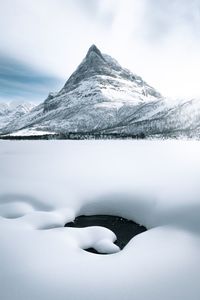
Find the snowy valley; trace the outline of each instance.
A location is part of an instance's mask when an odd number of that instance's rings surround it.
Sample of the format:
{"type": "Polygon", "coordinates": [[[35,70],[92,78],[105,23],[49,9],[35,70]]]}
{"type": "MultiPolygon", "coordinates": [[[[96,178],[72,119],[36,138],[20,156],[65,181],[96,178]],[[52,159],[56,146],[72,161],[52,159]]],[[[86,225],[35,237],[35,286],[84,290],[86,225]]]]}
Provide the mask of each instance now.
{"type": "Polygon", "coordinates": [[[158,0],[0,0],[0,300],[200,300],[200,77],[200,0],[158,0]]]}
{"type": "Polygon", "coordinates": [[[103,299],[120,300],[199,300],[200,290],[199,284],[200,270],[200,200],[199,195],[200,161],[199,156],[200,146],[198,141],[173,140],[161,141],[155,139],[176,138],[199,139],[200,103],[198,99],[173,101],[165,98],[140,77],[123,68],[111,57],[101,53],[97,46],[92,46],[83,61],[58,93],[50,94],[45,101],[36,106],[26,103],[0,105],[0,130],[2,139],[67,139],[69,140],[33,141],[0,140],[0,300],[99,300],[103,299]],[[126,222],[134,226],[133,234],[123,243],[130,227],[123,227],[121,238],[117,229],[120,223],[126,222]],[[110,139],[125,138],[153,138],[153,140],[140,140],[106,141],[110,139]],[[82,218],[93,221],[81,227],[78,221],[82,218]],[[100,138],[102,141],[72,141],[68,139],[92,139],[100,138]],[[105,222],[98,224],[94,223],[95,218],[105,222]],[[106,225],[111,217],[111,227],[106,225]]]}

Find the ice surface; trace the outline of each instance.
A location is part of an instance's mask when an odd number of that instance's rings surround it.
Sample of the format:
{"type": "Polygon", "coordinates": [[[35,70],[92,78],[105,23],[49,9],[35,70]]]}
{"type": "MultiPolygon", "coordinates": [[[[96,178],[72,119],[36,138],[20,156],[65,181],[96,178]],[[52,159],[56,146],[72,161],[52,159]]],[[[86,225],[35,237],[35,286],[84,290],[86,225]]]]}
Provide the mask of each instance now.
{"type": "Polygon", "coordinates": [[[199,183],[200,173],[200,146],[199,142],[169,141],[162,142],[144,141],[0,141],[0,300],[64,300],[95,300],[105,299],[150,300],[199,300],[200,296],[200,187],[199,183]],[[71,228],[63,227],[65,223],[72,221],[75,217],[83,214],[108,214],[121,216],[135,221],[146,226],[149,230],[134,237],[123,250],[119,251],[113,243],[116,237],[111,231],[103,227],[71,228]],[[88,253],[82,249],[93,247],[103,252],[116,253],[105,256],[88,253]]]}

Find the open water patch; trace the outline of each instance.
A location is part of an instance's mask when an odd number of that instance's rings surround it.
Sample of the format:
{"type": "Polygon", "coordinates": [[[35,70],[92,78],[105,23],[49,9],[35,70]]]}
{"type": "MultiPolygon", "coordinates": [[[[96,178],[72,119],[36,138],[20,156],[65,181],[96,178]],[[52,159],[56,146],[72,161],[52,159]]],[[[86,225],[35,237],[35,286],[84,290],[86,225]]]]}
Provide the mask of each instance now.
{"type": "MultiPolygon", "coordinates": [[[[88,216],[84,215],[80,215],[82,216],[79,216],[72,222],[65,224],[65,227],[81,228],[93,226],[100,226],[105,227],[109,229],[113,232],[114,232],[117,238],[115,242],[116,245],[122,250],[128,243],[133,237],[147,230],[145,227],[138,224],[131,220],[128,220],[124,218],[118,216],[106,215],[92,215],[88,216]]],[[[95,249],[91,248],[87,249],[83,249],[86,250],[86,251],[99,254],[95,249]]]]}

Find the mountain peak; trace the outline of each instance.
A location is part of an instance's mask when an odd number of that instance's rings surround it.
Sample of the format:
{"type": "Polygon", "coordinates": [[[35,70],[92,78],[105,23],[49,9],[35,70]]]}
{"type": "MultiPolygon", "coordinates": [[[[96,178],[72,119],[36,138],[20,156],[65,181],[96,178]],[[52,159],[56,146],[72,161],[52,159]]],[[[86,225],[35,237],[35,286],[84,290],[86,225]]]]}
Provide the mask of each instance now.
{"type": "Polygon", "coordinates": [[[93,44],[89,49],[87,53],[86,58],[87,58],[91,55],[95,55],[101,57],[103,59],[104,59],[102,54],[100,50],[99,50],[95,44],[93,44]]]}
{"type": "Polygon", "coordinates": [[[75,71],[70,77],[67,81],[64,87],[61,91],[62,94],[63,89],[65,92],[74,89],[80,82],[81,81],[87,79],[95,75],[100,75],[105,73],[104,70],[108,63],[101,52],[97,47],[97,46],[93,44],[89,49],[85,57],[82,62],[75,71]]]}
{"type": "MultiPolygon", "coordinates": [[[[59,95],[65,93],[69,92],[77,88],[81,82],[87,81],[88,82],[97,82],[98,86],[102,86],[102,82],[105,81],[104,86],[109,85],[113,81],[114,90],[116,87],[116,79],[124,80],[134,87],[138,86],[139,89],[143,89],[144,85],[145,85],[148,91],[148,94],[157,97],[162,96],[154,90],[145,83],[140,77],[135,75],[128,70],[121,67],[117,61],[108,55],[102,54],[100,50],[93,44],[89,49],[86,56],[78,67],[75,71],[69,78],[59,93],[59,95]],[[108,78],[106,82],[105,77],[108,78]]],[[[143,90],[143,94],[145,93],[143,90]]]]}

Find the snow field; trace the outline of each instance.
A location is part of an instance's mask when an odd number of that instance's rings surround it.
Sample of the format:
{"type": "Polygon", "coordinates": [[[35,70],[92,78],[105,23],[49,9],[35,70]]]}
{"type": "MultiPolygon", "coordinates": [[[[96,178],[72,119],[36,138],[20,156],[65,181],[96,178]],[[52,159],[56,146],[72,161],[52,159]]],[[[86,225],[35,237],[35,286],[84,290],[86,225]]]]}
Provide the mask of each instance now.
{"type": "Polygon", "coordinates": [[[160,142],[146,141],[22,141],[18,142],[1,141],[0,152],[0,299],[9,300],[45,299],[52,300],[104,299],[147,300],[199,300],[200,294],[199,282],[200,270],[200,190],[199,181],[200,175],[199,142],[171,141],[160,142]],[[73,228],[63,228],[64,224],[71,221],[80,214],[107,214],[118,215],[135,221],[146,226],[149,230],[134,237],[123,250],[119,251],[113,243],[117,239],[111,231],[103,227],[73,228]],[[89,253],[82,250],[91,246],[103,252],[114,253],[106,256],[89,253]]]}

